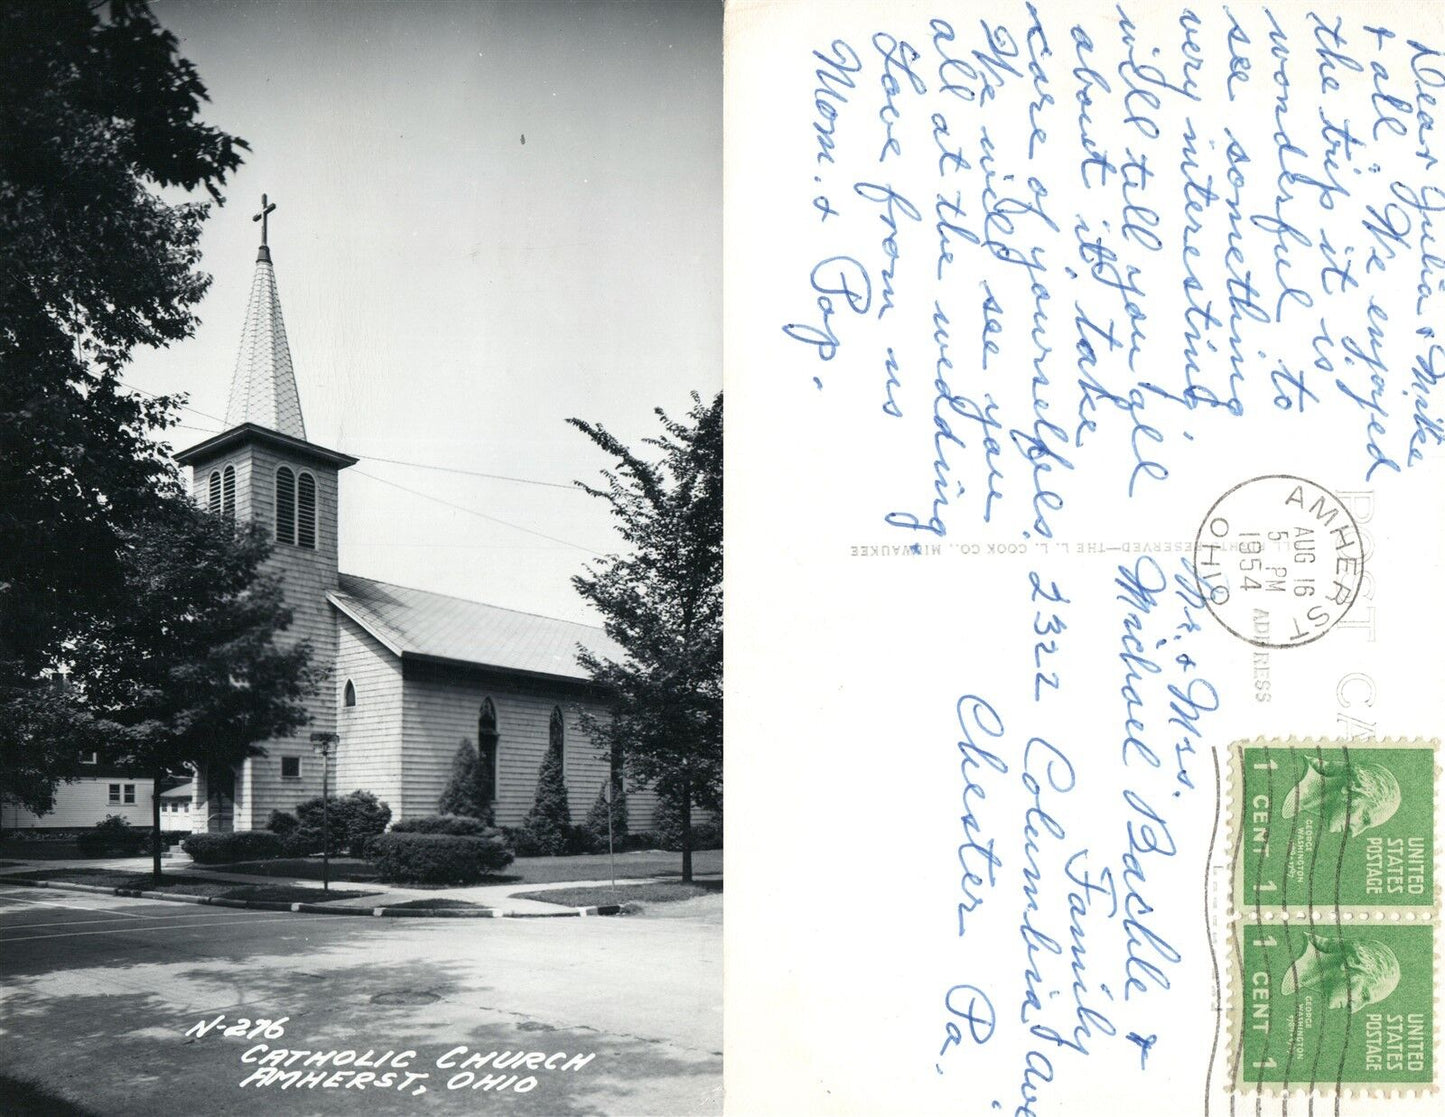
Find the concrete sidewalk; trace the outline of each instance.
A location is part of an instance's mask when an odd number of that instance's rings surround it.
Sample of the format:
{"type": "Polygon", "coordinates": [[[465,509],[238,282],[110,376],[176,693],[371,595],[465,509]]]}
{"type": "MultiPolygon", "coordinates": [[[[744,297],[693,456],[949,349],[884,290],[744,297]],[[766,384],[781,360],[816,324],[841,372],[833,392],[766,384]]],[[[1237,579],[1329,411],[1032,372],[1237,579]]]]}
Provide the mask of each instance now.
{"type": "MultiPolygon", "coordinates": [[[[325,902],[328,908],[371,909],[421,900],[446,898],[486,906],[501,916],[530,917],[569,915],[585,910],[516,897],[516,893],[566,888],[605,887],[607,882],[593,879],[571,882],[528,883],[521,881],[502,884],[425,888],[412,888],[374,882],[332,881],[335,890],[370,892],[367,896],[325,902]]],[[[190,876],[244,885],[288,885],[314,890],[321,897],[321,881],[300,878],[233,873],[197,865],[185,853],[177,851],[163,860],[164,876],[190,876]]],[[[0,879],[9,874],[48,869],[83,869],[98,868],[129,872],[149,872],[152,866],[151,857],[138,857],[55,861],[10,859],[17,863],[0,867],[0,879]]],[[[654,883],[668,878],[627,878],[621,885],[654,883]]]]}

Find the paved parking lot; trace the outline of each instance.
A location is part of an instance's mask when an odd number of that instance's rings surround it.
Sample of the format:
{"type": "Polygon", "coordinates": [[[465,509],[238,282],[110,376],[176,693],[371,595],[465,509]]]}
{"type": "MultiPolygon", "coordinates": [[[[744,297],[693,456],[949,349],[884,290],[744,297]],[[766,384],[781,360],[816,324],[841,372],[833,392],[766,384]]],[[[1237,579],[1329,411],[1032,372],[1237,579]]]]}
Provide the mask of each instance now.
{"type": "Polygon", "coordinates": [[[469,1112],[481,1107],[516,1113],[712,1113],[721,1111],[721,897],[664,918],[521,920],[388,920],[246,911],[17,887],[0,884],[0,1072],[29,1080],[103,1115],[165,1111],[250,1114],[469,1112]]]}

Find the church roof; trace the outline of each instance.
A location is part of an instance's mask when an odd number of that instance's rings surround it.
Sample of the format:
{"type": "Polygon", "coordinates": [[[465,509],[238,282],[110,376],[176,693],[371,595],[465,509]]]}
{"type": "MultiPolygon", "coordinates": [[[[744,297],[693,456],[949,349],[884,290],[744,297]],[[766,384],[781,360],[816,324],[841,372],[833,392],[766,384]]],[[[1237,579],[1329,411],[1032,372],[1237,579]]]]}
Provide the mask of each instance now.
{"type": "Polygon", "coordinates": [[[269,248],[263,243],[259,250],[225,421],[227,429],[250,423],[302,440],[306,438],[295,378],[269,248]]]}
{"type": "Polygon", "coordinates": [[[589,675],[575,662],[579,643],[600,656],[622,660],[626,654],[602,629],[579,623],[551,618],[341,573],[338,591],[328,595],[330,601],[397,656],[427,658],[586,681],[589,675]]]}

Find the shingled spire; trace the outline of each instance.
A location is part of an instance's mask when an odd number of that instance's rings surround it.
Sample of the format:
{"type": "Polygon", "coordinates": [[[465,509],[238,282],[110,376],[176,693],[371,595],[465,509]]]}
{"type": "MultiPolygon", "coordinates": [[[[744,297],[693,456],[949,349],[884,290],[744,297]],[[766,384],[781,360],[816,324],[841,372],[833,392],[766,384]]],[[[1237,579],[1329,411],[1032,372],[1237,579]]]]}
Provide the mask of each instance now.
{"type": "Polygon", "coordinates": [[[263,194],[261,211],[253,219],[262,222],[262,237],[226,415],[226,426],[230,428],[251,423],[303,440],[306,436],[267,238],[269,214],[277,207],[263,194]]]}

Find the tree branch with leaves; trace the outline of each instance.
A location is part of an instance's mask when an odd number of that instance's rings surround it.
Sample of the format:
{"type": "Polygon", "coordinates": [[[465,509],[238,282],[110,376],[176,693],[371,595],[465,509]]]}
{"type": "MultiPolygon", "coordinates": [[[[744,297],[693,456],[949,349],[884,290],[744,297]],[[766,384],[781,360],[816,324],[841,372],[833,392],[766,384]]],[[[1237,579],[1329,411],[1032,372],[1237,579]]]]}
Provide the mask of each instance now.
{"type": "Polygon", "coordinates": [[[46,748],[32,731],[49,700],[36,695],[43,671],[64,662],[66,644],[97,611],[124,610],[123,538],[179,483],[165,446],[150,437],[174,421],[176,398],[147,399],[125,388],[120,374],[136,345],[161,346],[189,337],[195,329],[194,309],[210,282],[198,268],[200,227],[247,144],[200,120],[206,91],[194,67],[178,54],[178,42],[139,0],[18,0],[0,6],[0,249],[0,497],[0,798],[43,804],[58,780],[73,774],[73,741],[63,736],[46,748]],[[204,191],[208,202],[175,200],[163,190],[204,191]]]}
{"type": "MultiPolygon", "coordinates": [[[[163,779],[186,768],[236,764],[265,751],[257,742],[290,735],[308,723],[305,699],[317,691],[325,671],[313,663],[309,643],[278,641],[292,620],[279,581],[261,569],[273,546],[263,526],[208,514],[180,495],[160,505],[145,521],[123,534],[124,585],[132,603],[126,611],[99,615],[84,636],[71,642],[72,679],[108,762],[133,767],[154,776],[153,822],[159,832],[159,797],[163,779]]],[[[152,869],[159,880],[160,857],[157,843],[152,869]]]]}
{"type": "Polygon", "coordinates": [[[610,756],[622,755],[633,787],[650,787],[682,813],[684,880],[692,880],[691,820],[693,808],[722,809],[723,714],[723,398],[721,392],[707,405],[697,394],[685,421],[672,420],[662,409],[655,409],[664,433],[642,441],[651,454],[636,453],[599,425],[572,418],[569,422],[616,460],[600,487],[577,483],[588,494],[607,502],[625,549],[593,562],[587,572],[573,578],[575,589],[603,615],[605,632],[625,653],[616,659],[582,648],[577,660],[610,696],[610,716],[585,715],[582,723],[596,745],[610,756]]]}

